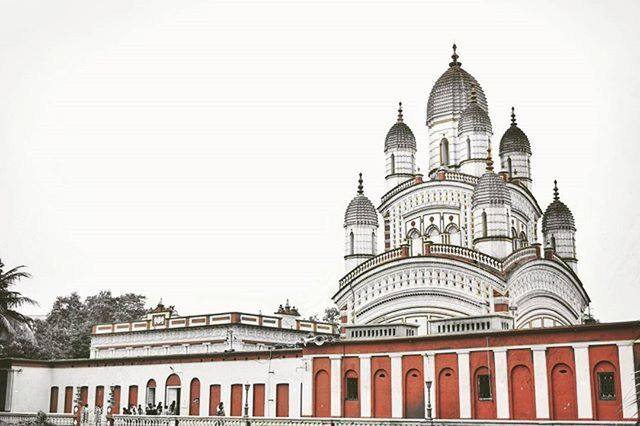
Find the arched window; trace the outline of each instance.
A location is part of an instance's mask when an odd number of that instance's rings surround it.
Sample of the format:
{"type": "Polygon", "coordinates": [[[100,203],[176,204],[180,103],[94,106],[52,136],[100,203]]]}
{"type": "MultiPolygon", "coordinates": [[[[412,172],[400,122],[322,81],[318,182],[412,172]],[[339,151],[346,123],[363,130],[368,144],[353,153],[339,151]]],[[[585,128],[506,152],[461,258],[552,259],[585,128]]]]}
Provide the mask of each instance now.
{"type": "Polygon", "coordinates": [[[448,165],[449,163],[449,144],[447,139],[443,138],[440,143],[440,155],[441,165],[448,165]]]}
{"type": "Polygon", "coordinates": [[[441,242],[440,235],[441,235],[439,229],[434,225],[430,225],[427,229],[425,233],[426,237],[427,236],[428,240],[434,243],[439,243],[441,242]]]}
{"type": "Polygon", "coordinates": [[[376,238],[375,231],[371,233],[371,253],[375,255],[377,250],[377,242],[376,238]]]}
{"type": "Polygon", "coordinates": [[[512,243],[512,247],[513,251],[514,251],[518,250],[519,246],[519,242],[517,232],[512,226],[511,231],[512,243]]]}
{"type": "Polygon", "coordinates": [[[520,242],[520,247],[527,247],[528,245],[528,241],[526,235],[524,231],[521,231],[519,236],[520,242]]]}
{"type": "Polygon", "coordinates": [[[470,159],[472,158],[471,143],[470,139],[468,136],[466,141],[467,145],[467,158],[470,159]]]}
{"type": "Polygon", "coordinates": [[[390,159],[391,170],[391,174],[395,174],[395,155],[393,154],[391,154],[390,159]]]}
{"type": "Polygon", "coordinates": [[[349,254],[353,255],[354,253],[355,248],[354,245],[354,236],[353,231],[350,232],[349,241],[349,254]]]}
{"type": "Polygon", "coordinates": [[[445,229],[445,233],[442,234],[442,240],[443,244],[461,245],[461,240],[460,236],[459,229],[456,224],[450,223],[445,229]]]}
{"type": "Polygon", "coordinates": [[[488,234],[487,215],[483,210],[482,214],[481,219],[482,217],[482,236],[487,238],[488,234]]]}
{"type": "Polygon", "coordinates": [[[556,246],[556,241],[554,236],[552,234],[550,241],[551,247],[555,252],[556,246]]]}
{"type": "Polygon", "coordinates": [[[513,176],[512,175],[512,161],[510,157],[508,157],[507,160],[507,166],[509,177],[513,176]]]}

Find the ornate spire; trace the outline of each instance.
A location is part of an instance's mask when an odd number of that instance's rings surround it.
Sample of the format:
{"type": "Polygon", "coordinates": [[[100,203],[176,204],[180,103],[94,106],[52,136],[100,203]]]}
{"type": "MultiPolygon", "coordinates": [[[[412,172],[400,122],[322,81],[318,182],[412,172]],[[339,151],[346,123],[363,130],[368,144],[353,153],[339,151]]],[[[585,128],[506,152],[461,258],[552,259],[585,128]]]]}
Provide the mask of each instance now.
{"type": "Polygon", "coordinates": [[[471,83],[470,88],[470,103],[477,103],[477,96],[476,87],[474,83],[471,83]]]}
{"type": "Polygon", "coordinates": [[[487,150],[486,167],[486,171],[491,172],[493,171],[493,162],[491,152],[491,146],[489,145],[487,150]]]}
{"type": "Polygon", "coordinates": [[[360,195],[363,195],[363,184],[362,173],[359,173],[359,178],[358,183],[359,181],[358,189],[357,193],[360,195]]]}
{"type": "Polygon", "coordinates": [[[512,105],[511,112],[511,125],[513,126],[517,126],[515,111],[514,107],[512,105]]]}
{"type": "Polygon", "coordinates": [[[555,201],[559,200],[559,193],[557,185],[557,180],[554,180],[554,199],[555,201]]]}
{"type": "Polygon", "coordinates": [[[403,115],[402,102],[399,102],[398,115],[397,122],[403,122],[403,115]]]}
{"type": "Polygon", "coordinates": [[[451,57],[453,60],[450,64],[449,63],[450,67],[456,66],[460,66],[461,64],[462,63],[458,62],[459,54],[458,56],[456,52],[457,48],[455,41],[452,47],[453,49],[453,53],[451,57]]]}

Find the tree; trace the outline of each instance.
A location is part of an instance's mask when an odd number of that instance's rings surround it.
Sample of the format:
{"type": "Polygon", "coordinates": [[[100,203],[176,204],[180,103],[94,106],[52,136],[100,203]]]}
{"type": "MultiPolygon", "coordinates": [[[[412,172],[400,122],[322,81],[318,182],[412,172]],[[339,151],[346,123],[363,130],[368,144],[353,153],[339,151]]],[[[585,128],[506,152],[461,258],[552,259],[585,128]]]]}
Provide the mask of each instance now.
{"type": "Polygon", "coordinates": [[[323,321],[329,323],[336,325],[339,328],[341,324],[340,317],[340,311],[335,307],[329,307],[325,309],[323,317],[323,321]]]}
{"type": "Polygon", "coordinates": [[[24,305],[37,305],[36,301],[24,296],[19,292],[12,289],[21,279],[29,278],[30,276],[27,272],[23,271],[24,266],[18,266],[5,272],[3,263],[0,259],[0,340],[4,340],[9,336],[14,336],[18,331],[31,324],[31,319],[16,310],[24,305]]]}
{"type": "Polygon", "coordinates": [[[119,296],[113,296],[110,291],[102,291],[97,294],[88,297],[83,301],[79,295],[75,292],[67,296],[61,296],[56,299],[46,319],[33,322],[34,343],[30,343],[27,338],[13,339],[10,343],[0,347],[0,352],[6,356],[51,359],[89,358],[92,326],[98,323],[108,323],[133,321],[139,319],[146,313],[144,296],[131,293],[124,294],[119,296]]]}

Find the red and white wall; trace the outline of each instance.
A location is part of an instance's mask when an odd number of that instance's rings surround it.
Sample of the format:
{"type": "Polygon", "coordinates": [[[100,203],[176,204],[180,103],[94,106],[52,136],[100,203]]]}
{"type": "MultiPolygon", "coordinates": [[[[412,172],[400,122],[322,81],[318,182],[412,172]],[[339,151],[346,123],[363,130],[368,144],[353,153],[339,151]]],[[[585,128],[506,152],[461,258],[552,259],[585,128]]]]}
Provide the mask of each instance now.
{"type": "Polygon", "coordinates": [[[638,407],[634,391],[639,383],[634,372],[640,369],[640,322],[621,323],[484,333],[369,340],[347,340],[299,349],[245,353],[231,353],[140,358],[74,360],[51,362],[5,359],[2,366],[8,373],[0,385],[7,389],[5,410],[16,412],[71,412],[73,396],[79,388],[82,400],[92,407],[105,404],[111,385],[116,389],[116,411],[127,405],[144,405],[149,393],[154,391],[156,404],[179,387],[181,415],[213,415],[218,402],[223,401],[228,415],[244,415],[243,406],[248,403],[250,416],[282,417],[424,418],[428,402],[436,419],[572,420],[637,420],[638,407]],[[599,377],[602,373],[608,377],[610,388],[603,399],[599,377]],[[490,394],[478,386],[478,376],[489,376],[490,394]],[[425,380],[432,381],[430,400],[425,388],[425,380]]]}

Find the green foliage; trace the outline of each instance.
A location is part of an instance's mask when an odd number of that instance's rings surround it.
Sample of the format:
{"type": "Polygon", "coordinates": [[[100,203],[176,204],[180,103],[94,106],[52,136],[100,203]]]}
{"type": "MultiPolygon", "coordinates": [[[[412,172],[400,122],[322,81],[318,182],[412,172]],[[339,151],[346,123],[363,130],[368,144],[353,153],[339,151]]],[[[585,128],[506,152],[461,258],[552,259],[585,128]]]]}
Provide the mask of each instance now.
{"type": "Polygon", "coordinates": [[[67,296],[61,296],[57,298],[45,320],[37,320],[33,322],[33,340],[24,334],[0,346],[0,352],[5,356],[46,359],[61,359],[84,358],[89,357],[90,347],[90,337],[92,326],[98,323],[125,322],[139,319],[146,313],[145,304],[145,296],[129,293],[114,297],[109,290],[101,292],[84,300],[75,292],[67,296]]]}
{"type": "Polygon", "coordinates": [[[12,289],[21,279],[30,278],[29,274],[22,270],[25,266],[18,266],[7,271],[4,271],[4,264],[0,259],[0,337],[3,340],[16,335],[24,325],[30,325],[31,319],[16,310],[24,305],[37,305],[37,302],[27,297],[21,295],[21,293],[12,289]]]}
{"type": "Polygon", "coordinates": [[[340,311],[335,307],[329,307],[325,309],[323,317],[323,321],[329,323],[336,325],[339,328],[341,324],[340,319],[340,311]]]}

